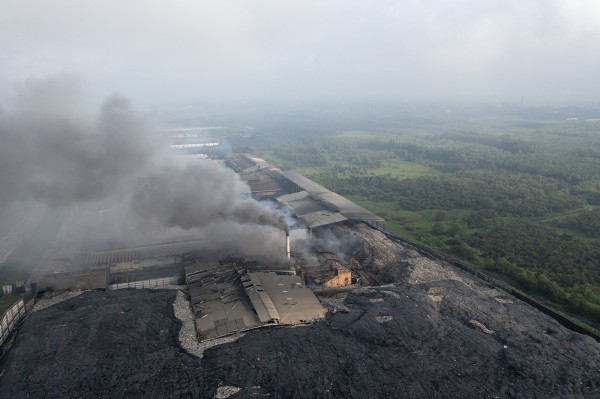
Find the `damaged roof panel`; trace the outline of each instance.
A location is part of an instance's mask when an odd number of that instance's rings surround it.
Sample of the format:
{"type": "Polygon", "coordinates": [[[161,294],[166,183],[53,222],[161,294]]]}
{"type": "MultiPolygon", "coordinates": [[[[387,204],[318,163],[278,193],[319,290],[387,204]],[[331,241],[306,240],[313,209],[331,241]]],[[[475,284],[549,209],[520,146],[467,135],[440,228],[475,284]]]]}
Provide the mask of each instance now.
{"type": "Polygon", "coordinates": [[[295,193],[281,196],[277,198],[278,202],[286,204],[295,215],[299,218],[305,220],[310,228],[341,222],[347,220],[374,221],[381,222],[385,220],[342,196],[329,190],[307,178],[295,172],[281,172],[282,176],[303,190],[295,193]]]}
{"type": "Polygon", "coordinates": [[[295,184],[305,190],[311,194],[321,193],[331,191],[302,175],[298,173],[290,171],[281,171],[281,175],[295,184]]]}
{"type": "Polygon", "coordinates": [[[319,211],[299,216],[302,219],[307,223],[310,228],[315,228],[321,226],[342,222],[348,220],[343,214],[339,213],[332,212],[326,211],[319,211]]]}

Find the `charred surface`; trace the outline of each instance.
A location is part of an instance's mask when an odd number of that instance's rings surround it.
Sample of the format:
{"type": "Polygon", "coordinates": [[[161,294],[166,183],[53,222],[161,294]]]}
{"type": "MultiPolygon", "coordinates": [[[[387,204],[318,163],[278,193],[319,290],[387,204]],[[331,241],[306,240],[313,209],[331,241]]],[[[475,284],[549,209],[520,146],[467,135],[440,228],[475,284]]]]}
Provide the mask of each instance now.
{"type": "Polygon", "coordinates": [[[174,291],[143,291],[86,292],[81,296],[28,316],[11,350],[0,364],[0,397],[26,397],[71,398],[84,396],[101,398],[146,397],[228,397],[360,398],[481,397],[500,398],[600,397],[600,344],[589,337],[568,330],[546,315],[457,268],[425,257],[366,226],[338,226],[329,240],[348,255],[349,265],[381,283],[392,282],[385,286],[359,288],[350,291],[330,290],[318,294],[329,313],[325,320],[305,327],[261,329],[247,333],[237,341],[205,349],[202,360],[182,350],[177,339],[180,323],[173,315],[174,291]]]}
{"type": "Polygon", "coordinates": [[[266,330],[250,334],[231,344],[211,349],[205,353],[204,366],[212,371],[207,377],[209,383],[244,387],[240,395],[252,395],[252,387],[261,386],[261,394],[268,393],[272,396],[304,398],[320,397],[389,398],[445,397],[462,398],[485,397],[543,398],[552,397],[596,397],[600,395],[600,347],[593,339],[566,330],[552,320],[521,303],[514,303],[501,306],[493,299],[476,294],[466,286],[455,280],[417,285],[369,289],[349,294],[343,304],[350,310],[335,313],[324,322],[305,328],[266,330]],[[445,295],[440,302],[430,292],[445,295]]]}
{"type": "Polygon", "coordinates": [[[177,339],[181,324],[174,316],[173,305],[176,291],[120,290],[111,292],[89,291],[69,300],[29,315],[20,329],[11,349],[0,363],[0,398],[75,398],[86,397],[109,398],[142,397],[198,397],[200,390],[205,390],[199,359],[187,353],[181,348],[177,339]]]}

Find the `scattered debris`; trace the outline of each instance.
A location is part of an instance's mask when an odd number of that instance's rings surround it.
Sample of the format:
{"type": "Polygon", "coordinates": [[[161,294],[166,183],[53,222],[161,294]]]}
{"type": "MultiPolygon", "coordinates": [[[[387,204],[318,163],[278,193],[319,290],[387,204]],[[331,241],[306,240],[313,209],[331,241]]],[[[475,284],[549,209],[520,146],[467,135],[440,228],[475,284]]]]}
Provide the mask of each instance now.
{"type": "Polygon", "coordinates": [[[482,323],[476,320],[472,319],[468,322],[472,325],[477,327],[487,334],[493,334],[494,332],[494,331],[489,329],[482,323]]]}
{"type": "Polygon", "coordinates": [[[380,292],[388,296],[390,296],[394,298],[398,298],[401,296],[397,293],[392,291],[384,290],[380,291],[380,292]]]}
{"type": "Polygon", "coordinates": [[[319,299],[321,303],[326,309],[329,314],[334,314],[338,312],[342,312],[347,313],[351,311],[349,307],[343,304],[344,302],[348,294],[349,293],[341,293],[331,296],[324,296],[320,295],[319,299]]]}
{"type": "Polygon", "coordinates": [[[84,291],[78,290],[69,291],[58,293],[52,291],[48,291],[44,293],[42,297],[37,300],[32,310],[34,312],[42,310],[75,297],[79,296],[84,291]]]}
{"type": "Polygon", "coordinates": [[[430,287],[428,291],[428,296],[432,301],[440,303],[443,299],[443,297],[441,294],[445,291],[445,287],[430,287]]]}
{"type": "Polygon", "coordinates": [[[233,386],[222,386],[217,388],[216,393],[214,397],[216,399],[224,399],[229,397],[235,394],[241,390],[241,388],[233,386]]]}
{"type": "Polygon", "coordinates": [[[190,304],[185,295],[182,291],[177,291],[176,298],[173,304],[174,312],[175,316],[182,322],[182,326],[179,332],[179,341],[181,345],[185,350],[194,355],[200,357],[202,356],[202,351],[199,350],[198,345],[198,341],[193,316],[191,309],[190,304]]]}

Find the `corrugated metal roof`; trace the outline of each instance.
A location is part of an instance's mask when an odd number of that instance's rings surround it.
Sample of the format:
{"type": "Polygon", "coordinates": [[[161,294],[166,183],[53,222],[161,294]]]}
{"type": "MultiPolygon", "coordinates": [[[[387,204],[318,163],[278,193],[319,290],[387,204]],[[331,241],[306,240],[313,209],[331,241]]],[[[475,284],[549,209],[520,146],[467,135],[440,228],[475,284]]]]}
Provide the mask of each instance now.
{"type": "Polygon", "coordinates": [[[384,221],[384,219],[358,205],[344,197],[336,193],[329,191],[330,192],[316,194],[315,197],[327,204],[327,207],[331,209],[337,210],[344,215],[348,220],[384,221]]]}
{"type": "Polygon", "coordinates": [[[252,193],[258,193],[267,191],[272,192],[276,192],[280,190],[279,185],[274,180],[268,181],[255,181],[249,180],[251,181],[246,181],[250,188],[252,193]]]}
{"type": "Polygon", "coordinates": [[[312,228],[337,223],[348,220],[345,216],[340,213],[331,212],[327,211],[318,211],[316,212],[310,213],[299,216],[302,219],[312,228]]]}
{"type": "Polygon", "coordinates": [[[326,317],[325,316],[326,312],[322,305],[311,290],[302,284],[302,280],[299,276],[279,275],[272,273],[254,273],[254,275],[260,279],[265,295],[268,295],[278,314],[280,324],[296,324],[326,317]]]}
{"type": "Polygon", "coordinates": [[[289,171],[282,171],[281,174],[283,176],[311,194],[326,192],[330,192],[331,191],[308,178],[298,173],[289,171]]]}
{"type": "Polygon", "coordinates": [[[321,203],[310,197],[296,200],[287,203],[287,205],[293,213],[299,216],[302,216],[306,214],[318,212],[320,211],[325,212],[329,212],[329,210],[325,204],[321,203]]]}
{"type": "Polygon", "coordinates": [[[310,194],[306,191],[302,191],[294,193],[283,195],[276,198],[276,200],[282,203],[286,203],[297,200],[310,197],[310,194]]]}
{"type": "Polygon", "coordinates": [[[342,196],[329,190],[307,178],[295,172],[280,172],[283,176],[304,190],[296,193],[284,195],[277,198],[277,201],[286,204],[295,215],[299,218],[305,220],[309,227],[312,228],[348,220],[381,221],[385,220],[342,196]]]}
{"type": "Polygon", "coordinates": [[[161,244],[121,249],[88,252],[85,264],[90,266],[122,262],[159,257],[179,255],[183,253],[190,252],[204,245],[204,241],[198,240],[194,241],[189,241],[173,243],[161,244]]]}

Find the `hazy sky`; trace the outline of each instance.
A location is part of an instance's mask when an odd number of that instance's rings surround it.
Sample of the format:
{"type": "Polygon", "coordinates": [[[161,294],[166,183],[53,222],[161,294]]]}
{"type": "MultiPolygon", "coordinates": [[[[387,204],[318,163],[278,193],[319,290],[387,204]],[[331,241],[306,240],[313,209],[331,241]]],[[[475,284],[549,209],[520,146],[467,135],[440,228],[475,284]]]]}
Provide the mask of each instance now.
{"type": "Polygon", "coordinates": [[[63,74],[78,76],[92,94],[99,97],[116,92],[123,93],[139,104],[159,104],[165,101],[188,100],[361,100],[482,100],[494,102],[559,103],[600,102],[600,0],[362,0],[178,0],[172,1],[140,0],[0,0],[0,94],[5,94],[18,82],[30,77],[63,74]]]}

